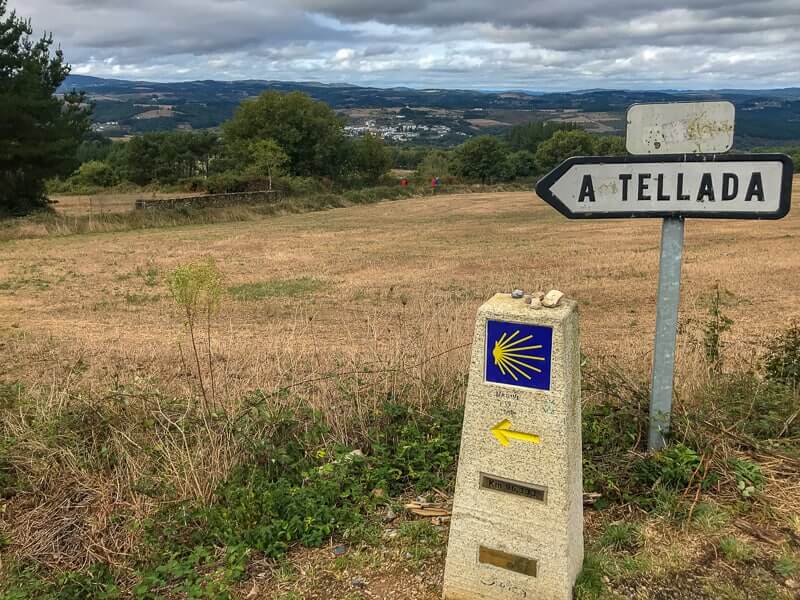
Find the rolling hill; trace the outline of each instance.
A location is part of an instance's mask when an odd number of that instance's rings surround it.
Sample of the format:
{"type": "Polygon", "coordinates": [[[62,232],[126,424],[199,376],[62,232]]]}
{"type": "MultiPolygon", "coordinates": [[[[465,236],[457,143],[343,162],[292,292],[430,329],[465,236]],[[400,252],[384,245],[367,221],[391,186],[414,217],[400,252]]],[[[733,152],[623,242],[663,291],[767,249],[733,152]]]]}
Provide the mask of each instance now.
{"type": "Polygon", "coordinates": [[[736,142],[738,147],[745,148],[757,145],[782,145],[800,142],[800,89],[679,91],[586,90],[560,93],[535,93],[526,91],[490,92],[450,89],[375,88],[343,84],[249,80],[239,81],[217,81],[211,80],[165,83],[108,79],[71,74],[60,90],[84,90],[95,104],[94,120],[96,129],[114,135],[180,128],[199,129],[216,127],[229,118],[241,102],[268,90],[285,92],[299,91],[325,102],[351,119],[390,116],[386,111],[408,108],[429,110],[428,120],[440,121],[462,135],[496,130],[515,123],[542,120],[556,120],[572,122],[601,133],[620,133],[624,125],[624,111],[635,102],[658,102],[706,99],[728,99],[737,107],[736,142]]]}

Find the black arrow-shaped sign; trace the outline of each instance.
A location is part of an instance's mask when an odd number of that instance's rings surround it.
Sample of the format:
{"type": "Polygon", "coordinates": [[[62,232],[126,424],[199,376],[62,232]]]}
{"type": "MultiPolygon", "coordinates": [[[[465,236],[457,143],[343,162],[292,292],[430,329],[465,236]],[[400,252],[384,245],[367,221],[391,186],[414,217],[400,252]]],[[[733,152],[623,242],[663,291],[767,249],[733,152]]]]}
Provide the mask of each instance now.
{"type": "Polygon", "coordinates": [[[573,157],[562,163],[538,182],[535,189],[540,197],[568,218],[686,217],[754,219],[778,219],[784,217],[790,210],[793,163],[785,154],[697,154],[691,155],[601,157],[573,157]]]}

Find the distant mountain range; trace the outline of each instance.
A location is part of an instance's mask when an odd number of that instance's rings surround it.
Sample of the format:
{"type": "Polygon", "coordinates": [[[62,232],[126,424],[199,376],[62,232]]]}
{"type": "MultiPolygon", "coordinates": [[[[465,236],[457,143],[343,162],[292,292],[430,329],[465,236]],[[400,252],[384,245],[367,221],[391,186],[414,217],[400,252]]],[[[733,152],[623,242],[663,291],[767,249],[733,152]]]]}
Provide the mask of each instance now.
{"type": "Polygon", "coordinates": [[[800,87],[780,89],[754,90],[731,89],[698,91],[665,90],[657,91],[610,90],[602,89],[555,93],[542,93],[516,90],[487,92],[452,89],[375,88],[344,84],[250,80],[238,81],[199,81],[168,83],[107,79],[71,74],[59,90],[84,90],[95,103],[95,127],[112,135],[179,128],[214,128],[228,119],[242,100],[256,96],[267,90],[304,92],[351,117],[364,113],[363,109],[394,109],[405,108],[434,110],[428,117],[439,115],[444,122],[452,121],[460,131],[483,132],[526,121],[555,119],[575,122],[608,133],[620,133],[625,110],[633,103],[710,99],[725,99],[733,102],[737,109],[737,146],[776,145],[800,142],[800,87]]]}

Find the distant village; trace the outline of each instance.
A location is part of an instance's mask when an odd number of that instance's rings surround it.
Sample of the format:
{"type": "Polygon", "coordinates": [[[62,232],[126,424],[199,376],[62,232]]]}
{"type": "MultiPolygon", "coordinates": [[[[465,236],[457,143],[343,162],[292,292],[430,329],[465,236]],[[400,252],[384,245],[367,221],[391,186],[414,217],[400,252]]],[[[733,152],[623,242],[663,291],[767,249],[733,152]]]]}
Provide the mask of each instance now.
{"type": "MultiPolygon", "coordinates": [[[[349,125],[345,127],[346,134],[351,137],[359,137],[369,134],[377,136],[383,139],[398,142],[406,142],[420,138],[441,139],[451,133],[451,128],[445,125],[431,125],[415,124],[410,122],[390,125],[378,124],[376,120],[366,120],[362,125],[349,125]]],[[[403,119],[403,115],[398,115],[396,119],[403,119]]]]}

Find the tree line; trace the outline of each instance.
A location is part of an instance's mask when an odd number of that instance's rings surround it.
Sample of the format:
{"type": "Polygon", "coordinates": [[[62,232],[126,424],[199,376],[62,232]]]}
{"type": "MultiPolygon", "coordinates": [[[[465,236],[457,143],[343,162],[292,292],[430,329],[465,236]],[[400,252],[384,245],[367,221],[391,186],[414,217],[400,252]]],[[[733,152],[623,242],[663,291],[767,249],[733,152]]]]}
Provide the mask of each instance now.
{"type": "Polygon", "coordinates": [[[412,170],[421,179],[437,177],[444,180],[489,183],[512,181],[545,172],[570,155],[624,154],[622,138],[610,136],[595,136],[567,124],[537,122],[512,127],[503,136],[482,136],[471,139],[452,149],[390,147],[373,135],[352,139],[344,135],[344,124],[331,108],[299,92],[288,93],[266,92],[256,99],[244,102],[220,133],[181,131],[150,133],[134,137],[125,143],[114,143],[95,134],[88,137],[77,150],[82,163],[69,182],[72,186],[109,187],[126,181],[140,186],[185,184],[213,192],[271,188],[278,182],[283,187],[292,186],[298,179],[313,180],[344,188],[376,185],[382,182],[390,168],[412,170]]]}
{"type": "Polygon", "coordinates": [[[344,120],[328,106],[300,92],[283,93],[271,91],[242,103],[232,118],[222,126],[221,131],[189,131],[155,132],[133,137],[127,142],[101,142],[95,137],[82,143],[83,155],[88,158],[71,178],[72,182],[83,185],[105,187],[128,181],[140,186],[184,183],[216,191],[239,191],[252,187],[272,187],[276,179],[297,178],[314,178],[344,187],[375,185],[392,166],[391,150],[378,138],[371,136],[355,139],[348,138],[344,131],[344,120]]]}

